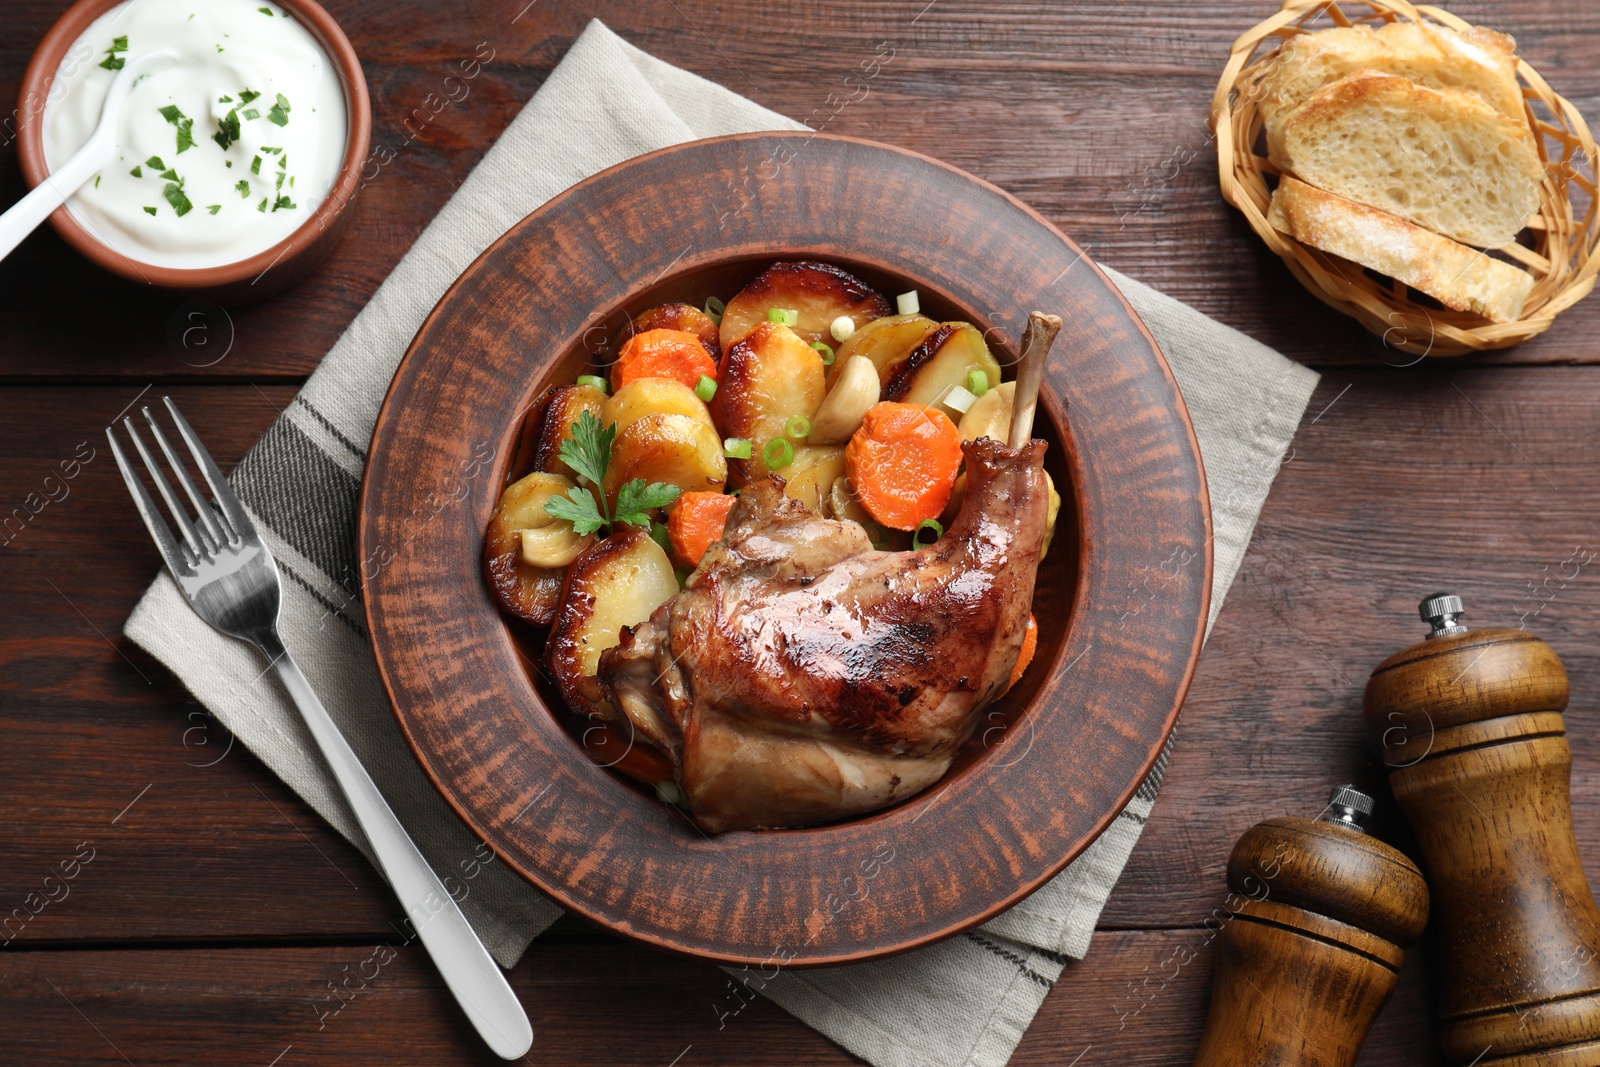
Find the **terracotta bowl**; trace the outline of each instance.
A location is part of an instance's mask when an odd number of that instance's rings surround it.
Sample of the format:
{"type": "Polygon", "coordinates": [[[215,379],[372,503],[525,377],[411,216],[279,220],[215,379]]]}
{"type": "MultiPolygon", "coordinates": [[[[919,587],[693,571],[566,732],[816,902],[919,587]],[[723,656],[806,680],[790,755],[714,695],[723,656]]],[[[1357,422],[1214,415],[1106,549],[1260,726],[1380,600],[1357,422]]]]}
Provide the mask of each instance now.
{"type": "MultiPolygon", "coordinates": [[[[246,303],[273,295],[307,276],[334,247],[348,222],[369,147],[371,124],[370,98],[360,62],[350,42],[333,18],[313,0],[275,0],[307,29],[335,65],[345,88],[348,123],[346,146],[340,173],[324,201],[299,228],[275,245],[247,259],[223,266],[199,269],[161,267],[143,263],[110,248],[84,228],[64,206],[51,214],[50,223],[66,242],[91,262],[123,278],[161,289],[200,295],[224,304],[246,303]]],[[[45,104],[56,73],[67,52],[89,26],[122,0],[78,0],[56,21],[35,50],[23,77],[18,101],[18,153],[22,174],[30,187],[36,187],[50,173],[45,161],[43,126],[45,104]]]]}
{"type": "Polygon", "coordinates": [[[1204,476],[1188,415],[1161,353],[1122,296],[1074,244],[1016,199],[962,172],[910,152],[844,137],[767,133],[689,143],[623,163],[557,196],[508,232],[462,275],[423,325],[398,371],[377,422],[362,490],[360,537],[368,628],[383,680],[418,759],[447,800],[507,865],[573,911],[632,939],[710,959],[767,966],[810,966],[874,958],[926,944],[989,918],[1046,882],[1102,832],[1148,775],[1173,725],[1199,650],[1210,592],[1210,523],[1204,476]],[[1049,442],[1047,465],[1065,501],[1033,601],[1041,630],[1038,655],[1020,685],[983,715],[956,767],[934,787],[895,808],[826,826],[706,837],[678,811],[591,760],[574,737],[559,695],[540,670],[543,634],[502,618],[485,586],[480,564],[484,526],[513,468],[520,424],[546,384],[573,381],[630,314],[664,300],[728,297],[767,263],[786,258],[823,259],[851,270],[889,295],[915,288],[928,315],[969,320],[985,332],[1003,365],[1016,362],[1018,332],[1032,308],[1061,314],[1066,322],[1048,365],[1035,433],[1049,442]]]}

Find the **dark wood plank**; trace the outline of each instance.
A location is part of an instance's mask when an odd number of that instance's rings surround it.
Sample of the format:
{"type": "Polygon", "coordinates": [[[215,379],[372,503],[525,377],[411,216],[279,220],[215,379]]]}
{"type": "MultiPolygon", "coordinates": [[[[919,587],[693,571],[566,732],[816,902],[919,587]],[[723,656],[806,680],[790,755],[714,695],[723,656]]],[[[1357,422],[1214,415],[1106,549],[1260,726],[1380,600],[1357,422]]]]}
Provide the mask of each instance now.
{"type": "MultiPolygon", "coordinates": [[[[1586,707],[1600,688],[1600,658],[1591,635],[1600,607],[1600,579],[1592,562],[1561,578],[1600,546],[1600,476],[1577,441],[1600,415],[1594,372],[1581,368],[1463,370],[1432,366],[1403,372],[1369,371],[1329,374],[1316,394],[1260,521],[1249,553],[1210,639],[1177,729],[1179,742],[1163,796],[1102,921],[1112,925],[1159,925],[1204,912],[1192,886],[1220,887],[1226,854],[1239,833],[1264,817],[1319,812],[1329,785],[1347,779],[1379,792],[1378,834],[1411,848],[1368,743],[1361,714],[1362,690],[1374,665],[1427,633],[1414,612],[1419,599],[1436,589],[1449,589],[1466,598],[1469,626],[1525,626],[1552,644],[1565,661],[1577,710],[1586,707]]],[[[1568,716],[1575,796],[1593,798],[1600,789],[1600,722],[1580,711],[1568,716]]],[[[1576,806],[1577,831],[1591,884],[1600,884],[1600,809],[1581,801],[1576,806]]]]}
{"type": "MultiPolygon", "coordinates": [[[[4,812],[6,859],[0,866],[0,914],[15,919],[0,940],[286,937],[294,934],[380,931],[403,914],[368,863],[207,715],[170,674],[119,635],[123,621],[161,564],[127,496],[102,430],[140,391],[127,386],[101,389],[8,389],[0,392],[0,499],[4,503],[0,574],[9,610],[0,616],[0,810],[4,812]],[[57,870],[85,845],[92,858],[62,890],[57,870]],[[36,892],[62,897],[23,922],[38,906],[36,892]]],[[[292,390],[244,388],[171,390],[223,466],[230,467],[293,394],[292,390]]]]}
{"type": "MultiPolygon", "coordinates": [[[[263,306],[225,309],[235,341],[226,358],[182,340],[190,309],[180,297],[146,293],[98,274],[49,233],[37,235],[0,267],[0,376],[293,376],[307,374],[594,14],[639,46],[787,115],[839,132],[880,139],[946,159],[1019,194],[1105,261],[1300,359],[1320,363],[1381,363],[1384,355],[1357,326],[1307,296],[1219,197],[1207,121],[1210,96],[1233,39],[1271,8],[1228,0],[1138,8],[942,0],[925,11],[922,0],[729,7],[703,0],[664,5],[540,3],[513,21],[522,6],[338,1],[329,3],[361,53],[374,99],[374,140],[397,154],[360,196],[356,217],[340,248],[315,277],[263,306]],[[430,117],[425,102],[482,42],[494,53],[463,99],[430,117]],[[895,57],[867,82],[844,83],[881,40],[895,57]],[[49,313],[63,290],[94,314],[49,313]]],[[[1588,116],[1600,116],[1600,75],[1586,58],[1600,50],[1600,9],[1476,0],[1462,13],[1519,37],[1524,54],[1588,116]]],[[[1590,300],[1567,313],[1549,335],[1486,363],[1600,361],[1600,304],[1590,300]]],[[[29,50],[62,7],[60,0],[19,0],[0,60],[0,100],[13,100],[29,50]]],[[[0,203],[22,193],[11,134],[0,126],[0,203]]],[[[212,339],[229,331],[215,312],[212,339]]]]}
{"type": "MultiPolygon", "coordinates": [[[[477,1042],[420,951],[388,942],[315,947],[190,950],[31,952],[0,959],[0,1001],[16,1009],[8,1024],[7,1050],[19,1063],[70,1062],[76,1065],[171,1062],[185,1065],[403,1063],[416,1066],[499,1063],[477,1042]],[[328,987],[348,980],[351,992],[337,1000],[328,987]]],[[[590,936],[565,922],[526,956],[510,977],[536,1029],[528,1064],[706,1065],[768,1063],[839,1065],[861,1062],[761,997],[719,1027],[718,1005],[730,998],[727,975],[708,965],[590,936]]],[[[1017,1067],[1056,1067],[1070,1063],[1166,1067],[1187,1060],[1198,1041],[1212,968],[1214,930],[1205,927],[1173,931],[1114,931],[1098,935],[1093,963],[1068,965],[1011,1061],[1017,1067]]],[[[1426,1018],[1428,991],[1422,959],[1411,958],[1402,970],[1400,986],[1362,1051],[1360,1067],[1428,1067],[1439,1062],[1426,1018]]]]}

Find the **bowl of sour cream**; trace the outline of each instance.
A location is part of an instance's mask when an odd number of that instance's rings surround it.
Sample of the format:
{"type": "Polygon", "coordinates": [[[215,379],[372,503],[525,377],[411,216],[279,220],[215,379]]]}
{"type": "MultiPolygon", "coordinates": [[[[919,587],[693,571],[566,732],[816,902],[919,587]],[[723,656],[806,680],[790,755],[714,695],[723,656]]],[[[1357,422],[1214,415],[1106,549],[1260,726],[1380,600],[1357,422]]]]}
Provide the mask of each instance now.
{"type": "Polygon", "coordinates": [[[370,102],[360,63],[343,31],[314,0],[78,0],[47,33],[24,74],[19,110],[18,151],[24,178],[35,187],[83,146],[99,121],[103,102],[116,71],[145,52],[170,51],[177,62],[140,77],[130,91],[118,123],[118,153],[56,211],[49,220],[64,239],[93,263],[132,281],[239,302],[268,296],[305,276],[333,248],[346,223],[370,140],[370,102]]]}

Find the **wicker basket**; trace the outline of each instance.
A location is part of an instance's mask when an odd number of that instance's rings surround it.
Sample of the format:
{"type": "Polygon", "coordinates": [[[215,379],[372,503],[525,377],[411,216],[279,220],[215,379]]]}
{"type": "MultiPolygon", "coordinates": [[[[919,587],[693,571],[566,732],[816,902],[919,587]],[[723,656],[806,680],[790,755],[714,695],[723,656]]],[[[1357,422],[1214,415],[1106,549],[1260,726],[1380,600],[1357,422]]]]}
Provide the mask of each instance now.
{"type": "Polygon", "coordinates": [[[1439,8],[1392,0],[1286,0],[1279,13],[1237,38],[1211,107],[1223,197],[1243,213],[1254,230],[1316,297],[1354,318],[1391,348],[1418,355],[1451,356],[1515,345],[1549,329],[1555,315],[1591,292],[1600,268],[1600,227],[1596,204],[1596,143],[1583,119],[1570,103],[1556,94],[1524,60],[1517,63],[1528,115],[1547,169],[1540,191],[1540,207],[1520,242],[1496,251],[1530,271],[1536,280],[1519,321],[1494,325],[1478,315],[1445,309],[1396,281],[1377,277],[1360,266],[1305,245],[1275,230],[1266,220],[1271,194],[1268,178],[1279,171],[1257,151],[1263,123],[1254,86],[1276,55],[1275,49],[1256,59],[1264,43],[1335,25],[1377,23],[1406,19],[1462,29],[1468,24],[1439,8]]]}

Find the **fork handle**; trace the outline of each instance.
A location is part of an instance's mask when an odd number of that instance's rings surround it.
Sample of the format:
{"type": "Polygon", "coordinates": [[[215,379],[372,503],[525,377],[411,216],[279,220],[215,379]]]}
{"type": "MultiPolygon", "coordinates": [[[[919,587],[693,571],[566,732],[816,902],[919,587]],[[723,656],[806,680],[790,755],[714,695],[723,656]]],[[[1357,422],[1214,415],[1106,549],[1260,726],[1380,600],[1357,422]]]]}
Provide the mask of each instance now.
{"type": "Polygon", "coordinates": [[[533,1029],[504,975],[468,923],[462,912],[401,824],[274,630],[253,639],[267,656],[319,746],[377,857],[378,865],[406,910],[418,935],[450,989],[481,1036],[496,1054],[508,1060],[521,1057],[532,1047],[533,1029]]]}

